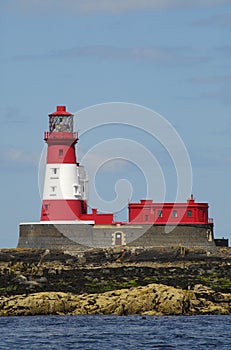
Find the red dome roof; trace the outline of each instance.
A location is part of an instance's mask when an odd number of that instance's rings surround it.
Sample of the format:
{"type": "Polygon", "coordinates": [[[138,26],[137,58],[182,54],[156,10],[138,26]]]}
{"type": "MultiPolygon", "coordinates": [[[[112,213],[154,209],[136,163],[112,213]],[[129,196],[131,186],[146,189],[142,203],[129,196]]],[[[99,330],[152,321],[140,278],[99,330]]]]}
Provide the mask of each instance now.
{"type": "Polygon", "coordinates": [[[56,109],[56,111],[48,115],[51,116],[75,116],[69,112],[66,111],[66,106],[57,106],[56,109]]]}

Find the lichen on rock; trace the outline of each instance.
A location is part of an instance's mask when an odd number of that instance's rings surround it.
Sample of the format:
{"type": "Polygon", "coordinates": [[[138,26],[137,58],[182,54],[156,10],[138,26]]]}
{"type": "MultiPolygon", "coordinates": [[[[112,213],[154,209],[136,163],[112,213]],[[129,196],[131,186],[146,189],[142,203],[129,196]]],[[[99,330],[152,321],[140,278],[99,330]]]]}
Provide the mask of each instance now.
{"type": "MultiPolygon", "coordinates": [[[[71,293],[51,292],[46,292],[34,293],[27,295],[22,295],[0,298],[0,316],[15,315],[34,315],[67,314],[71,315],[86,314],[99,314],[130,315],[134,314],[149,315],[180,315],[207,314],[226,314],[230,313],[230,309],[231,295],[220,303],[213,302],[205,298],[205,290],[202,298],[196,295],[198,290],[197,287],[196,292],[179,289],[159,284],[151,284],[146,286],[94,294],[75,295],[71,293]]],[[[207,296],[212,292],[209,289],[207,296]]]]}

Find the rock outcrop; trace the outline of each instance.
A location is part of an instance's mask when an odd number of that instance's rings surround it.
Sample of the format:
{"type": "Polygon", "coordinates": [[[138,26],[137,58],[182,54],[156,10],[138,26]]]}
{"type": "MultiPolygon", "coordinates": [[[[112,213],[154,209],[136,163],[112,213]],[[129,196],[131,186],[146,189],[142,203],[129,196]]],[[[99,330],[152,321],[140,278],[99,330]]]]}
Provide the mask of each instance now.
{"type": "Polygon", "coordinates": [[[162,284],[185,290],[193,289],[196,284],[202,284],[218,292],[231,293],[231,255],[205,256],[198,255],[198,250],[182,256],[175,256],[176,250],[170,248],[168,252],[160,247],[159,251],[151,249],[125,250],[95,250],[88,252],[72,254],[60,251],[18,249],[0,250],[0,296],[7,296],[40,292],[69,292],[75,294],[98,293],[125,288],[144,286],[155,283],[162,284]]]}
{"type": "Polygon", "coordinates": [[[120,315],[130,315],[134,314],[147,315],[183,315],[206,314],[229,314],[231,310],[231,294],[227,294],[217,293],[203,286],[199,285],[195,286],[194,290],[184,290],[166,286],[161,284],[151,284],[144,287],[138,287],[107,292],[103,293],[75,295],[71,293],[51,292],[43,292],[26,295],[20,295],[8,297],[1,297],[0,302],[0,316],[41,315],[61,315],[96,314],[105,315],[109,314],[120,315]]]}
{"type": "Polygon", "coordinates": [[[13,315],[88,314],[106,314],[127,315],[131,314],[154,315],[184,315],[207,314],[231,314],[231,250],[227,249],[214,255],[204,255],[203,251],[196,249],[182,252],[177,248],[163,248],[158,249],[122,249],[94,250],[87,252],[66,252],[54,250],[6,249],[0,250],[0,316],[13,315]]]}

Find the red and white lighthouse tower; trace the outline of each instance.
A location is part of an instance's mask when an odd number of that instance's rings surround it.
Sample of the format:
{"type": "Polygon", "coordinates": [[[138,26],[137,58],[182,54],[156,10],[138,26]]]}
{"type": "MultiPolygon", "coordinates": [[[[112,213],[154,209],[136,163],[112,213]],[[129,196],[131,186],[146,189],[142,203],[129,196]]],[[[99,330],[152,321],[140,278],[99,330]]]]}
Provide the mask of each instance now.
{"type": "Polygon", "coordinates": [[[86,175],[83,167],[79,165],[76,161],[75,145],[78,140],[78,133],[73,131],[73,114],[67,112],[65,106],[57,106],[57,110],[53,113],[49,114],[49,131],[44,133],[44,139],[48,146],[47,154],[45,178],[42,204],[41,221],[73,221],[80,220],[80,216],[87,213],[86,194],[86,175]]]}

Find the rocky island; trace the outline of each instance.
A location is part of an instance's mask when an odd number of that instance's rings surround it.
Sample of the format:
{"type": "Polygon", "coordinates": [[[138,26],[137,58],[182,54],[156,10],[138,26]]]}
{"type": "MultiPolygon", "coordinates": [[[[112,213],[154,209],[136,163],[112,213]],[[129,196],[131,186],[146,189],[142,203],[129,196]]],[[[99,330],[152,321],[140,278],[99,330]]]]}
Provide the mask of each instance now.
{"type": "Polygon", "coordinates": [[[130,248],[123,249],[122,247],[102,249],[91,249],[82,252],[41,249],[0,249],[0,316],[41,315],[112,314],[121,315],[137,314],[144,315],[185,315],[208,314],[231,314],[231,248],[220,248],[213,252],[209,252],[199,248],[185,248],[180,247],[130,248]]]}

